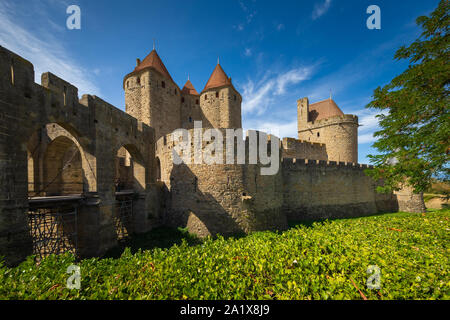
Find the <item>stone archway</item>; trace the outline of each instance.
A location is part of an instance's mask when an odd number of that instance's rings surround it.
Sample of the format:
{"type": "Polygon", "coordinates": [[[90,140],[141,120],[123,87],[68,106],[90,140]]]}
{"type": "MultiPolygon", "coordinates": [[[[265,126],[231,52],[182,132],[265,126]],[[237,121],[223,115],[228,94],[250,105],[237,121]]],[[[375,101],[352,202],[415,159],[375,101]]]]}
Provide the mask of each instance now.
{"type": "Polygon", "coordinates": [[[117,238],[119,241],[127,238],[135,232],[135,227],[138,223],[136,218],[141,216],[146,207],[144,194],[146,190],[146,165],[142,156],[138,149],[133,145],[122,145],[116,153],[114,182],[115,186],[115,197],[116,201],[114,218],[114,222],[117,238]]]}
{"type": "Polygon", "coordinates": [[[34,131],[27,143],[28,187],[29,196],[53,196],[79,194],[88,191],[95,192],[97,183],[94,170],[96,166],[96,160],[94,155],[87,154],[79,141],[80,139],[75,130],[71,130],[70,126],[57,123],[49,123],[34,131]]]}
{"type": "Polygon", "coordinates": [[[115,179],[116,191],[125,190],[132,191],[136,193],[142,193],[146,188],[146,165],[142,156],[138,149],[133,145],[122,145],[116,153],[115,170],[115,179]]]}
{"type": "Polygon", "coordinates": [[[82,194],[84,189],[83,173],[81,157],[80,151],[71,139],[64,136],[60,136],[51,141],[46,150],[43,159],[43,175],[41,192],[47,196],[57,196],[77,194],[82,194]]]}

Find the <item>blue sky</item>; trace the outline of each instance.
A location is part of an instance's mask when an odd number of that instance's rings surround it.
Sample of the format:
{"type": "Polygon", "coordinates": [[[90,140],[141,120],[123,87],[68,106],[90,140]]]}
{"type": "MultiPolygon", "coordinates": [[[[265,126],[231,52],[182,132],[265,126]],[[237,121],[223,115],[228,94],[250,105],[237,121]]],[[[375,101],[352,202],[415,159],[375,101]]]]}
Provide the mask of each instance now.
{"type": "Polygon", "coordinates": [[[311,103],[328,98],[331,90],[333,98],[343,111],[360,116],[359,143],[359,161],[368,164],[367,154],[376,152],[370,147],[374,140],[373,133],[377,129],[376,112],[363,108],[370,100],[374,89],[387,83],[407,67],[407,63],[392,60],[397,48],[410,43],[421,34],[415,23],[417,16],[430,14],[438,4],[438,0],[410,0],[406,1],[378,0],[311,0],[277,1],[239,0],[217,1],[208,0],[174,1],[116,1],[0,0],[0,44],[31,61],[35,65],[36,82],[40,83],[40,73],[50,71],[79,87],[79,96],[86,93],[93,94],[124,110],[123,77],[135,68],[136,58],[143,59],[152,49],[155,38],[157,51],[174,79],[181,88],[189,76],[197,91],[202,91],[219,57],[221,64],[243,97],[243,128],[268,131],[281,136],[297,137],[296,100],[307,95],[311,103]],[[66,8],[74,3],[81,8],[81,30],[67,30],[66,25],[66,8]],[[370,30],[366,28],[367,7],[374,4],[381,8],[381,30],[370,30]]]}

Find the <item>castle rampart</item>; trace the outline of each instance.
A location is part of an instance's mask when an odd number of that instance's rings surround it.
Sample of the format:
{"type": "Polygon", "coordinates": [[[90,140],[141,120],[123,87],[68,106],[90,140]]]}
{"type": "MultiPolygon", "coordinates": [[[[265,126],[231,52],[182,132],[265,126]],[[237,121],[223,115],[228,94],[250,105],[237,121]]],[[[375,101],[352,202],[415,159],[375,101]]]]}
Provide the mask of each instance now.
{"type": "MultiPolygon", "coordinates": [[[[78,91],[76,87],[50,73],[42,74],[42,85],[34,83],[34,69],[32,64],[4,48],[0,47],[0,234],[0,255],[5,256],[8,263],[16,263],[32,252],[32,241],[28,224],[29,192],[35,192],[50,181],[42,181],[47,176],[59,176],[51,169],[64,167],[58,161],[72,160],[73,168],[64,172],[58,179],[65,179],[69,186],[74,178],[79,178],[81,186],[75,192],[82,192],[82,203],[78,208],[78,249],[81,256],[100,255],[117,244],[113,218],[116,214],[115,175],[116,152],[123,146],[132,154],[135,165],[134,176],[135,182],[134,230],[138,232],[147,231],[156,224],[155,218],[159,215],[154,196],[157,192],[154,182],[154,130],[131,116],[95,96],[85,95],[78,101],[78,91]],[[39,148],[29,149],[38,138],[46,137],[47,141],[39,148]],[[77,149],[80,153],[68,158],[57,153],[61,150],[68,150],[66,156],[77,149]],[[46,169],[40,170],[39,159],[45,159],[55,164],[48,163],[46,169]]],[[[59,187],[60,194],[66,194],[75,190],[66,186],[59,187]]],[[[50,187],[41,191],[55,193],[55,189],[50,187]]]]}
{"type": "MultiPolygon", "coordinates": [[[[33,242],[27,220],[33,195],[58,196],[76,193],[79,232],[77,236],[81,256],[99,256],[118,243],[117,220],[121,211],[121,189],[124,184],[129,188],[125,194],[131,194],[131,231],[144,233],[161,224],[184,227],[201,236],[281,229],[287,228],[287,221],[361,216],[384,211],[407,210],[423,210],[420,196],[407,189],[395,194],[384,195],[374,192],[378,184],[364,173],[367,166],[357,164],[357,116],[345,115],[331,99],[310,105],[307,98],[298,100],[299,139],[286,138],[281,142],[274,135],[254,154],[249,153],[250,141],[256,136],[255,145],[266,134],[259,132],[235,139],[233,159],[238,157],[237,141],[245,147],[244,162],[227,163],[226,143],[223,147],[223,164],[189,163],[174,164],[173,151],[177,144],[170,133],[181,127],[192,134],[194,121],[203,120],[202,134],[209,128],[218,128],[226,141],[226,128],[237,129],[241,127],[241,97],[218,63],[200,96],[189,82],[180,91],[155,51],[137,65],[135,70],[124,78],[126,113],[95,96],[85,94],[79,100],[77,87],[50,73],[43,74],[41,85],[34,83],[34,69],[31,63],[0,46],[0,254],[5,256],[9,264],[17,263],[31,253],[33,242]],[[261,165],[259,151],[266,151],[271,165],[261,165]],[[267,175],[261,174],[275,163],[275,173],[267,175]],[[278,142],[279,149],[272,148],[272,143],[278,142]]],[[[201,151],[210,150],[211,142],[201,141],[201,151]]]]}
{"type": "Polygon", "coordinates": [[[395,211],[395,202],[390,195],[377,194],[375,190],[376,186],[375,182],[363,172],[370,166],[351,163],[298,159],[286,159],[282,159],[283,191],[284,203],[283,210],[287,215],[289,221],[303,221],[332,218],[353,217],[368,215],[384,211],[395,211]]]}
{"type": "Polygon", "coordinates": [[[358,136],[358,117],[354,115],[347,115],[342,112],[333,100],[329,99],[310,105],[308,98],[298,100],[298,138],[305,141],[325,144],[328,160],[350,162],[358,162],[358,144],[357,140],[358,136]]]}

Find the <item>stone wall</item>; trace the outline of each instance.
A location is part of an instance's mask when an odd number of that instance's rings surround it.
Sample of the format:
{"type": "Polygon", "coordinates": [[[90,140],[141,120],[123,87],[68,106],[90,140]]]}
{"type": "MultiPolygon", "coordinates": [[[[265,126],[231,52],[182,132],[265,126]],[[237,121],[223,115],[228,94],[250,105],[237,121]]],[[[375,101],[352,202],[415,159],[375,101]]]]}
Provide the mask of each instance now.
{"type": "MultiPolygon", "coordinates": [[[[70,181],[82,173],[82,177],[85,199],[83,207],[79,209],[79,240],[83,256],[100,255],[118,243],[112,218],[116,211],[115,186],[114,182],[117,151],[124,146],[137,161],[134,174],[137,197],[134,218],[135,228],[138,232],[150,231],[159,215],[159,204],[154,196],[158,193],[155,177],[154,130],[131,116],[95,96],[85,95],[78,101],[78,88],[50,73],[42,74],[41,85],[34,83],[34,69],[31,63],[0,46],[0,254],[6,257],[7,264],[15,264],[31,253],[31,239],[27,220],[28,206],[28,175],[35,177],[41,168],[38,163],[27,158],[34,152],[30,147],[38,142],[38,137],[43,135],[48,136],[43,148],[62,137],[69,137],[79,151],[75,169],[60,177],[70,181]],[[65,133],[58,129],[52,130],[49,124],[56,125],[63,129],[65,133]],[[28,168],[31,162],[33,168],[28,168]]],[[[38,186],[42,181],[31,181],[38,186]]],[[[51,167],[47,165],[47,171],[50,175],[51,167]]],[[[63,194],[75,190],[62,190],[63,194]]],[[[57,162],[65,161],[61,157],[57,162]]],[[[71,156],[66,152],[64,157],[71,156]]]]}
{"type": "MultiPolygon", "coordinates": [[[[204,116],[203,118],[202,111],[200,105],[200,96],[187,94],[182,94],[180,118],[181,128],[192,129],[194,128],[194,121],[204,121],[204,116]]],[[[204,127],[210,127],[210,125],[204,122],[204,127]]]]}
{"type": "Polygon", "coordinates": [[[326,145],[326,151],[329,161],[358,163],[358,143],[357,139],[358,135],[357,131],[358,127],[358,117],[351,115],[343,115],[320,120],[313,122],[309,122],[306,128],[299,129],[299,139],[315,143],[321,143],[326,145]]]}
{"type": "MultiPolygon", "coordinates": [[[[175,144],[170,136],[157,140],[157,155],[161,163],[161,181],[167,185],[169,195],[165,220],[168,225],[186,227],[192,232],[200,236],[213,235],[219,233],[224,235],[261,230],[285,229],[287,224],[285,214],[281,211],[282,203],[282,188],[281,171],[272,176],[261,176],[260,171],[261,165],[248,165],[248,137],[243,143],[246,150],[246,159],[245,164],[226,164],[226,143],[224,147],[224,164],[194,164],[193,159],[194,155],[192,150],[192,164],[173,165],[172,154],[175,144]]],[[[206,148],[208,144],[204,141],[201,148],[206,148]]],[[[226,137],[225,129],[220,129],[224,137],[226,137]]],[[[194,130],[189,130],[192,136],[194,130]]],[[[237,145],[235,144],[235,157],[237,145]]]]}
{"type": "Polygon", "coordinates": [[[124,83],[126,112],[155,130],[155,138],[157,139],[181,127],[181,116],[180,112],[181,108],[181,93],[179,87],[171,80],[165,77],[152,68],[148,68],[139,72],[130,74],[125,77],[124,83]]]}
{"type": "Polygon", "coordinates": [[[316,160],[328,160],[327,149],[325,144],[319,143],[313,143],[292,138],[283,138],[282,143],[282,157],[285,158],[313,159],[316,160]]]}
{"type": "MultiPolygon", "coordinates": [[[[245,164],[174,164],[172,160],[174,144],[170,133],[181,126],[191,129],[194,120],[202,120],[204,129],[216,126],[226,138],[225,128],[241,128],[241,96],[231,85],[204,91],[200,97],[182,95],[177,85],[151,68],[126,76],[124,82],[127,114],[95,96],[85,94],[79,101],[76,87],[50,73],[43,74],[41,85],[34,83],[34,69],[32,64],[0,46],[0,254],[5,256],[9,264],[17,263],[31,253],[31,239],[27,222],[28,192],[40,189],[46,180],[60,179],[61,183],[82,181],[83,202],[79,209],[79,242],[83,256],[99,256],[118,243],[113,218],[117,213],[116,177],[122,177],[129,182],[136,196],[133,206],[134,228],[136,232],[145,232],[162,223],[178,227],[184,227],[201,236],[287,228],[287,220],[306,220],[358,216],[399,209],[406,211],[422,210],[421,195],[414,195],[408,190],[388,195],[376,194],[376,183],[363,173],[367,166],[351,163],[357,161],[357,116],[347,115],[311,122],[299,116],[299,140],[285,138],[278,151],[265,146],[269,152],[278,152],[280,170],[273,176],[261,176],[261,165],[249,164],[249,138],[238,140],[245,145],[245,164]],[[55,173],[73,156],[73,167],[60,176],[55,173]]],[[[80,192],[79,188],[51,190],[59,194],[80,192]]],[[[301,116],[309,101],[302,98],[298,103],[301,116]]],[[[207,150],[209,143],[203,141],[202,148],[207,150]]]]}
{"type": "Polygon", "coordinates": [[[309,101],[306,97],[297,101],[298,133],[298,139],[308,142],[324,144],[326,147],[327,160],[341,162],[358,163],[358,117],[354,115],[333,116],[328,118],[315,121],[309,121],[309,101]]]}
{"type": "Polygon", "coordinates": [[[341,163],[322,161],[309,161],[302,159],[283,159],[282,163],[284,208],[289,220],[300,221],[334,218],[355,217],[373,214],[383,211],[390,211],[388,207],[394,203],[389,201],[389,195],[385,196],[376,193],[375,189],[376,185],[374,181],[363,172],[368,166],[349,163],[341,163]]]}
{"type": "Polygon", "coordinates": [[[203,91],[200,96],[200,104],[203,116],[203,127],[208,128],[242,128],[241,109],[242,98],[238,92],[231,86],[223,86],[225,87],[214,88],[203,91]]]}
{"type": "Polygon", "coordinates": [[[403,212],[408,212],[415,213],[426,212],[426,209],[423,197],[423,193],[414,193],[412,188],[407,185],[403,185],[399,191],[394,192],[397,199],[398,205],[398,211],[403,212]]]}

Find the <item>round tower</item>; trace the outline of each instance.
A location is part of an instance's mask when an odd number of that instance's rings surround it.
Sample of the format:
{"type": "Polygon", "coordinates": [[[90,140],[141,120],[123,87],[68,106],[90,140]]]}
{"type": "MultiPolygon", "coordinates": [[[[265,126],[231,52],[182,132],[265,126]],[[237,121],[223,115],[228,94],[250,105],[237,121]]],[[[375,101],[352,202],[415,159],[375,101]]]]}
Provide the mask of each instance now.
{"type": "Polygon", "coordinates": [[[241,113],[241,108],[242,98],[238,91],[234,87],[230,78],[226,74],[219,63],[218,63],[200,96],[200,104],[203,115],[203,127],[224,128],[242,128],[241,113]]]}
{"type": "Polygon", "coordinates": [[[300,140],[325,144],[329,162],[330,161],[358,163],[358,117],[354,115],[345,115],[331,98],[326,100],[311,104],[305,99],[299,100],[298,110],[302,112],[298,119],[299,126],[298,131],[300,140]]]}
{"type": "Polygon", "coordinates": [[[125,104],[126,112],[139,120],[155,129],[155,137],[156,139],[169,133],[176,129],[180,128],[180,115],[181,93],[179,88],[170,75],[155,49],[141,62],[138,58],[137,65],[133,72],[125,76],[123,83],[123,87],[125,91],[125,104]]]}

